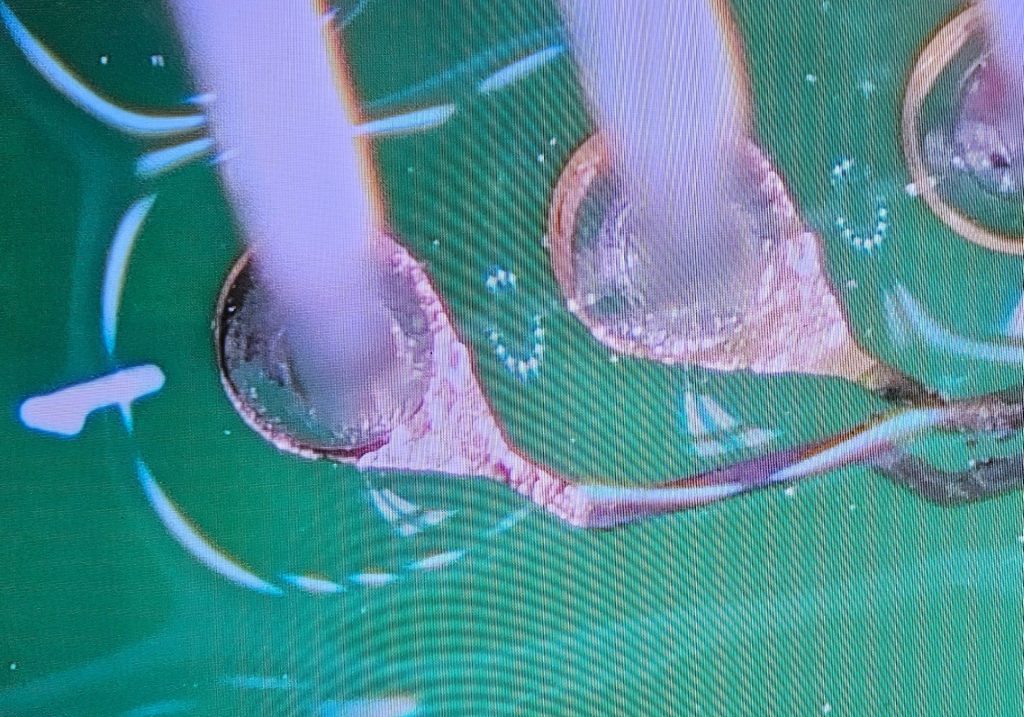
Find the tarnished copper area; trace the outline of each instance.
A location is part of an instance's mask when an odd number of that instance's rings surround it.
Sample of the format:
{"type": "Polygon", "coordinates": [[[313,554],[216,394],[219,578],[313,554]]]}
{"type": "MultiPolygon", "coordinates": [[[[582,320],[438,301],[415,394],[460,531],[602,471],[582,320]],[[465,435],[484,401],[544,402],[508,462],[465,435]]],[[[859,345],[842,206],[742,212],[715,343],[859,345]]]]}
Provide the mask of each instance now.
{"type": "Polygon", "coordinates": [[[548,512],[572,526],[594,528],[610,527],[646,517],[708,504],[761,485],[765,465],[782,464],[793,456],[771,456],[748,466],[730,470],[713,479],[697,479],[693,484],[676,482],[667,490],[578,483],[536,464],[513,448],[504,435],[473,371],[470,352],[458,338],[439,297],[424,271],[403,248],[387,238],[378,245],[393,275],[402,277],[418,303],[430,339],[425,392],[414,410],[394,417],[387,430],[360,443],[341,445],[314,441],[296,430],[296,426],[267,411],[249,385],[240,384],[230,365],[240,344],[231,345],[228,335],[252,288],[248,272],[248,256],[242,256],[230,273],[218,301],[215,332],[222,383],[234,409],[253,430],[279,449],[308,458],[352,464],[361,469],[392,470],[446,474],[455,477],[484,477],[504,484],[548,512]]]}
{"type": "Polygon", "coordinates": [[[752,142],[744,146],[737,174],[756,201],[747,205],[733,205],[735,211],[751,213],[737,224],[752,233],[750,244],[757,249],[749,282],[739,279],[734,287],[738,310],[728,315],[699,316],[686,308],[660,306],[645,312],[631,270],[642,237],[634,238],[621,230],[630,205],[613,195],[607,203],[597,239],[581,248],[579,235],[581,208],[599,185],[613,175],[609,155],[600,135],[594,135],[581,145],[564,170],[554,192],[549,213],[549,248],[553,269],[571,312],[580,319],[598,340],[618,353],[670,363],[692,364],[719,370],[747,369],[760,373],[801,372],[859,380],[879,364],[857,345],[825,271],[818,238],[801,223],[783,182],[765,155],[752,142]],[[607,310],[611,299],[617,305],[629,305],[629,311],[607,310]],[[596,293],[592,288],[599,284],[605,291],[596,293]],[[766,207],[767,218],[757,208],[766,207]],[[588,254],[581,263],[581,249],[588,254]]]}
{"type": "MultiPolygon", "coordinates": [[[[972,4],[956,15],[935,33],[920,53],[909,78],[903,104],[902,125],[902,144],[912,178],[917,191],[937,217],[956,233],[969,241],[996,251],[1024,256],[1024,234],[1005,234],[986,227],[946,201],[936,189],[922,146],[920,131],[920,115],[926,99],[934,86],[947,67],[970,40],[981,36],[985,29],[984,9],[972,4]]],[[[961,122],[957,129],[958,141],[974,147],[966,152],[964,162],[977,164],[975,173],[981,183],[994,181],[993,167],[985,166],[993,154],[1002,156],[1001,146],[981,122],[961,122]]],[[[970,74],[983,72],[986,64],[980,63],[973,67],[970,74]]],[[[972,100],[969,87],[963,99],[972,100]]]]}
{"type": "MultiPolygon", "coordinates": [[[[373,247],[392,278],[401,284],[415,304],[415,312],[403,303],[404,318],[393,313],[396,341],[401,337],[408,354],[398,365],[408,373],[407,380],[422,381],[422,394],[414,406],[405,404],[388,413],[380,424],[359,426],[346,435],[311,436],[307,425],[271,412],[261,399],[260,387],[242,381],[236,365],[240,362],[256,362],[265,375],[262,385],[272,381],[285,393],[298,391],[281,365],[282,347],[274,345],[275,337],[245,330],[237,337],[239,317],[253,293],[248,254],[242,255],[229,274],[218,300],[215,322],[215,341],[222,385],[234,409],[251,428],[278,449],[310,459],[326,459],[368,469],[439,473],[460,477],[486,477],[503,483],[571,525],[596,526],[606,520],[600,508],[580,492],[573,482],[537,466],[514,450],[505,439],[475,376],[469,351],[456,335],[440,299],[421,266],[403,248],[386,236],[373,247]]],[[[292,395],[290,400],[302,407],[302,395],[292,395]]]]}
{"type": "MultiPolygon", "coordinates": [[[[230,337],[253,291],[247,254],[234,265],[221,292],[215,322],[215,336],[222,383],[233,407],[250,427],[278,449],[305,457],[352,464],[358,468],[446,474],[455,477],[484,477],[502,483],[569,525],[587,528],[608,528],[652,516],[703,506],[773,484],[787,470],[799,467],[799,478],[814,475],[829,467],[869,459],[891,448],[892,431],[884,431],[880,439],[873,423],[815,444],[782,450],[695,476],[651,486],[634,480],[630,486],[575,481],[540,466],[512,447],[502,431],[474,373],[470,353],[457,336],[438,295],[420,264],[390,238],[384,237],[374,247],[391,277],[399,281],[418,310],[401,303],[395,334],[403,334],[408,355],[399,365],[424,387],[419,400],[387,415],[387,423],[375,432],[372,426],[326,441],[312,439],[303,426],[274,413],[261,401],[260,386],[244,382],[233,361],[256,362],[266,375],[263,381],[277,382],[281,390],[297,391],[278,362],[280,347],[274,347],[273,336],[230,337]]],[[[987,431],[1020,427],[1019,396],[1006,394],[996,401],[935,409],[934,425],[950,430],[965,428],[987,431]]],[[[301,394],[291,399],[302,406],[301,394]]]]}

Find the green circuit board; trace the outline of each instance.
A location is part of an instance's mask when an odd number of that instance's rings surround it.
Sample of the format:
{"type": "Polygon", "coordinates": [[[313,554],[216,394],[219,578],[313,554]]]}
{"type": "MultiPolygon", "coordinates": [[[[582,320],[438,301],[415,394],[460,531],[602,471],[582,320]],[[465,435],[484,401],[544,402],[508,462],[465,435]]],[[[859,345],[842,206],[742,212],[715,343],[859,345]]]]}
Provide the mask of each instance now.
{"type": "MultiPolygon", "coordinates": [[[[210,154],[150,173],[139,164],[173,142],[125,136],[55,88],[9,30],[0,32],[0,366],[0,456],[0,715],[336,715],[623,714],[778,715],[1017,714],[1024,691],[1022,508],[1019,492],[964,507],[935,507],[862,466],[846,468],[794,485],[602,532],[568,528],[497,483],[447,475],[367,471],[284,455],[247,428],[221,390],[211,329],[219,288],[244,246],[210,154]],[[112,402],[67,436],[31,429],[18,415],[26,399],[135,367],[157,367],[161,380],[126,412],[112,402]],[[211,553],[185,545],[174,527],[191,529],[211,553]],[[131,235],[132,251],[112,270],[116,243],[131,235]]],[[[498,421],[517,450],[567,475],[641,486],[820,438],[865,421],[882,405],[854,383],[820,377],[717,372],[615,356],[567,311],[546,251],[548,205],[560,171],[592,129],[555,2],[365,0],[336,3],[360,101],[372,121],[426,112],[438,122],[373,144],[392,229],[434,282],[498,421]],[[687,400],[701,405],[719,424],[694,426],[684,410],[687,400]],[[526,375],[515,362],[539,359],[526,375]]],[[[1021,293],[1023,261],[966,242],[935,217],[910,186],[899,131],[905,84],[920,47],[960,5],[952,0],[880,3],[869,0],[731,0],[753,93],[756,140],[779,169],[804,220],[821,238],[833,284],[861,344],[933,388],[957,396],[980,394],[1024,381],[1020,347],[1001,333],[1021,293]],[[972,350],[953,350],[918,328],[937,324],[972,350]],[[884,241],[866,246],[850,237],[874,233],[885,216],[884,241]]],[[[86,88],[128,111],[184,116],[196,109],[180,42],[160,2],[10,2],[9,13],[86,88]]],[[[936,435],[918,439],[913,450],[949,467],[1020,445],[1020,436],[996,446],[936,435]]],[[[991,223],[1010,230],[1020,206],[991,208],[991,223]]]]}

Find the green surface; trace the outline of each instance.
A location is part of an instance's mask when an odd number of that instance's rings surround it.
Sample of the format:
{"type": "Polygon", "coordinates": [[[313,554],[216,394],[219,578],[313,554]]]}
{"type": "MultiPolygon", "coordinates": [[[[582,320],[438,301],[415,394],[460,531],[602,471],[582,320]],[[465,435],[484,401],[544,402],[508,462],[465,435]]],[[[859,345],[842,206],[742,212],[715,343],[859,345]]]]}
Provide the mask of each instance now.
{"type": "MultiPolygon", "coordinates": [[[[503,533],[492,530],[525,504],[499,485],[432,475],[368,474],[280,455],[245,428],[224,398],[216,375],[210,326],[217,291],[241,244],[212,167],[200,162],[148,183],[133,178],[133,162],[145,146],[104,128],[53,92],[0,34],[0,318],[2,511],[0,551],[0,715],[111,715],[149,704],[152,714],[331,714],[328,702],[411,695],[423,714],[1019,715],[1024,691],[1020,495],[957,509],[933,508],[861,468],[839,471],[795,488],[763,492],[697,511],[603,532],[577,532],[534,510],[503,533]],[[272,598],[237,587],[197,563],[169,536],[140,491],[133,466],[139,458],[205,536],[261,576],[312,572],[336,580],[375,570],[400,574],[391,585],[318,597],[291,590],[272,598]],[[136,434],[129,438],[115,410],[95,414],[74,440],[28,431],[16,419],[23,398],[140,362],[161,366],[167,386],[134,407],[136,434]],[[130,201],[156,191],[159,196],[132,255],[114,358],[101,344],[99,298],[105,257],[116,224],[130,201]],[[403,540],[371,508],[367,486],[391,489],[425,508],[458,511],[442,525],[403,540]],[[417,574],[402,567],[429,554],[458,549],[471,551],[447,569],[417,574]],[[258,690],[235,676],[276,678],[258,690]]],[[[498,93],[478,95],[474,85],[493,70],[558,38],[553,3],[370,1],[346,31],[359,91],[375,117],[452,101],[459,111],[442,129],[379,142],[378,157],[395,230],[435,280],[507,434],[524,452],[566,473],[640,485],[706,468],[679,425],[678,404],[687,386],[714,397],[743,423],[776,430],[775,449],[853,425],[880,407],[864,390],[832,379],[717,374],[610,357],[564,309],[542,245],[549,192],[569,154],[590,131],[569,60],[564,56],[498,93]],[[547,351],[538,379],[522,382],[501,367],[486,336],[491,328],[526,348],[533,314],[543,318],[547,351]],[[517,291],[491,294],[483,279],[498,264],[518,274],[517,291]]],[[[863,344],[937,388],[967,395],[1022,381],[1024,367],[985,363],[935,350],[915,336],[900,349],[887,331],[883,298],[898,282],[952,330],[983,340],[996,336],[1021,287],[1021,259],[994,254],[959,240],[907,192],[897,124],[902,88],[916,49],[956,4],[947,0],[894,3],[735,0],[756,97],[757,137],[779,167],[807,221],[822,235],[835,282],[863,344]],[[870,225],[879,197],[890,207],[893,229],[874,252],[856,251],[834,227],[837,215],[870,225]],[[856,160],[849,178],[834,183],[830,168],[843,157],[856,160]]],[[[105,95],[137,108],[175,108],[189,93],[180,49],[158,2],[10,3],[24,22],[76,72],[105,95]]],[[[963,444],[933,437],[918,448],[956,464],[969,456],[963,444]]]]}

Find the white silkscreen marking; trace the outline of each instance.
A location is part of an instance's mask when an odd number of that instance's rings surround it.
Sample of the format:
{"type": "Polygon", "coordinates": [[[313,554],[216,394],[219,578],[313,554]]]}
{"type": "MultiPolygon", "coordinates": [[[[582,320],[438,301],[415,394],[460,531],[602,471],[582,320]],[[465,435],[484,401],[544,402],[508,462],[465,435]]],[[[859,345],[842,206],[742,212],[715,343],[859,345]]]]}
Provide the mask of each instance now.
{"type": "Polygon", "coordinates": [[[126,416],[130,415],[130,407],[133,402],[157,392],[164,386],[165,376],[161,369],[154,365],[143,365],[122,369],[91,380],[71,385],[46,394],[30,397],[23,402],[19,409],[19,418],[27,428],[68,437],[77,436],[83,429],[89,415],[98,410],[117,405],[126,416]]]}

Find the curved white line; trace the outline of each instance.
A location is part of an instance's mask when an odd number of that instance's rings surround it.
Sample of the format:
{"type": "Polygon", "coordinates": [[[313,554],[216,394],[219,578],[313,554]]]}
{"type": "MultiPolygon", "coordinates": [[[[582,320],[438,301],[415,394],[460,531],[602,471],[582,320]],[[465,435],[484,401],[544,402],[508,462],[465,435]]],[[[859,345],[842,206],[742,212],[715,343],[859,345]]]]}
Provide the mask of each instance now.
{"type": "Polygon", "coordinates": [[[112,355],[115,347],[118,315],[128,264],[135,241],[146,218],[156,199],[157,194],[151,194],[136,201],[127,209],[118,225],[108,253],[104,275],[101,302],[101,327],[104,344],[108,354],[112,355]]]}
{"type": "Polygon", "coordinates": [[[0,1],[0,19],[6,27],[13,40],[26,59],[48,83],[73,103],[100,121],[116,129],[137,136],[163,136],[192,132],[204,126],[207,120],[203,114],[174,115],[151,115],[129,111],[100,96],[57,59],[20,21],[5,2],[0,1]]]}
{"type": "Polygon", "coordinates": [[[360,0],[356,4],[341,20],[339,24],[343,28],[347,27],[365,10],[369,3],[369,0],[360,0]]]}
{"type": "Polygon", "coordinates": [[[1019,300],[1010,313],[1004,327],[1004,334],[1011,338],[1019,340],[1024,339],[1024,295],[1022,295],[1019,300]]]}
{"type": "Polygon", "coordinates": [[[420,510],[418,506],[406,501],[389,489],[371,489],[369,493],[373,504],[379,514],[390,524],[401,521],[411,514],[414,514],[420,510]]]}
{"type": "Polygon", "coordinates": [[[740,438],[743,444],[749,448],[757,447],[774,440],[777,432],[770,430],[756,427],[744,430],[741,434],[740,438]]]}
{"type": "Polygon", "coordinates": [[[449,67],[441,73],[406,88],[375,99],[365,103],[363,110],[370,112],[378,112],[387,107],[410,104],[425,96],[430,96],[444,86],[487,71],[498,62],[503,62],[521,55],[524,50],[539,45],[564,44],[564,34],[560,24],[539,29],[488,49],[466,60],[449,67]]]}
{"type": "Polygon", "coordinates": [[[884,297],[884,304],[888,329],[894,345],[897,348],[903,348],[907,342],[907,333],[905,325],[905,319],[902,314],[897,308],[891,295],[886,293],[884,297]]]}
{"type": "Polygon", "coordinates": [[[425,510],[421,507],[403,498],[390,489],[372,489],[368,490],[373,506],[385,521],[402,537],[410,537],[419,533],[427,528],[434,527],[455,514],[455,511],[435,510],[425,510]]]}
{"type": "Polygon", "coordinates": [[[524,507],[503,518],[485,534],[489,537],[495,536],[508,531],[528,516],[534,510],[530,507],[524,507]]]}
{"type": "Polygon", "coordinates": [[[1018,366],[1024,365],[1024,347],[994,344],[980,341],[952,333],[925,312],[905,287],[897,284],[895,291],[903,311],[918,332],[933,346],[954,354],[994,363],[1012,364],[1018,366]]]}
{"type": "Polygon", "coordinates": [[[700,438],[689,445],[690,450],[695,453],[701,458],[707,459],[720,457],[729,451],[729,447],[715,440],[708,438],[700,438]]]}
{"type": "Polygon", "coordinates": [[[377,120],[370,121],[356,127],[356,136],[389,136],[416,132],[437,127],[445,123],[454,115],[457,107],[453,104],[445,104],[377,120]]]}
{"type": "Polygon", "coordinates": [[[145,179],[150,179],[208,155],[214,149],[214,141],[208,137],[204,137],[168,147],[158,149],[142,155],[136,160],[136,176],[145,179]]]}
{"type": "Polygon", "coordinates": [[[355,584],[367,587],[381,587],[391,583],[397,580],[398,576],[392,573],[368,572],[370,573],[361,573],[350,575],[349,580],[355,584]]]}
{"type": "Polygon", "coordinates": [[[189,96],[185,101],[186,103],[197,106],[205,106],[213,103],[216,99],[216,94],[211,92],[202,92],[189,96]]]}
{"type": "Polygon", "coordinates": [[[286,675],[275,676],[247,675],[235,675],[222,677],[220,681],[223,685],[237,689],[262,691],[279,690],[293,690],[305,687],[306,683],[297,681],[286,675]]]}
{"type": "Polygon", "coordinates": [[[294,679],[288,675],[226,675],[220,678],[220,683],[226,687],[233,687],[237,689],[249,689],[261,691],[303,689],[307,687],[307,683],[294,679]]]}
{"type": "Polygon", "coordinates": [[[705,425],[697,401],[697,396],[690,391],[686,391],[684,398],[684,410],[685,420],[688,432],[691,436],[698,439],[703,438],[714,432],[705,425]]]}
{"type": "Polygon", "coordinates": [[[498,70],[480,82],[477,90],[484,95],[505,87],[526,77],[563,54],[565,48],[561,45],[556,45],[541,50],[514,62],[498,70]]]}
{"type": "Polygon", "coordinates": [[[393,524],[402,520],[404,516],[397,511],[392,505],[388,504],[378,491],[371,491],[370,495],[374,506],[383,519],[389,524],[393,524]]]}
{"type": "Polygon", "coordinates": [[[345,701],[329,700],[321,704],[318,714],[322,717],[412,717],[416,714],[420,714],[418,701],[411,697],[400,696],[394,697],[357,699],[345,701]]]}
{"type": "Polygon", "coordinates": [[[426,571],[437,570],[448,566],[460,560],[466,556],[468,551],[463,549],[434,554],[423,558],[413,562],[408,565],[408,570],[426,571]]]}
{"type": "Polygon", "coordinates": [[[740,426],[738,420],[730,414],[711,396],[704,395],[700,396],[701,414],[707,417],[706,425],[712,427],[712,433],[731,432],[735,430],[740,426]]]}
{"type": "Polygon", "coordinates": [[[302,575],[298,575],[285,573],[280,575],[281,579],[293,586],[306,592],[319,595],[334,594],[342,592],[346,590],[345,586],[326,579],[302,575]]]}
{"type": "Polygon", "coordinates": [[[175,540],[198,561],[231,582],[259,593],[276,596],[284,594],[279,587],[267,582],[238,564],[201,536],[163,491],[145,464],[138,458],[136,465],[138,478],[148,500],[162,523],[175,540]]]}
{"type": "Polygon", "coordinates": [[[122,713],[120,717],[162,717],[168,715],[182,714],[196,709],[197,703],[193,700],[175,699],[141,705],[122,713]]]}
{"type": "Polygon", "coordinates": [[[428,510],[418,517],[417,521],[420,526],[424,528],[434,527],[451,517],[457,514],[457,511],[451,510],[428,510]]]}
{"type": "Polygon", "coordinates": [[[422,511],[422,507],[402,497],[390,489],[381,489],[379,492],[382,498],[396,510],[405,515],[411,515],[422,511]]]}

